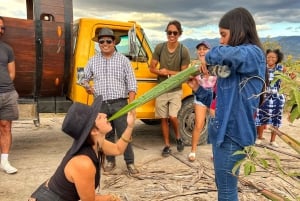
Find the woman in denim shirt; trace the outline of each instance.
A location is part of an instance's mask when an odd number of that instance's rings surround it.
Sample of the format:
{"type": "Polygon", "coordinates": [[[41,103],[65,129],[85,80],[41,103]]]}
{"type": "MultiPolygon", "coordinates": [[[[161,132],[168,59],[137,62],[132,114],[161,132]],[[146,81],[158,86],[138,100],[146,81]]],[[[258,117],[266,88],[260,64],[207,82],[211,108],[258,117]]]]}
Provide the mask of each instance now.
{"type": "MultiPolygon", "coordinates": [[[[255,144],[256,134],[256,128],[254,120],[254,115],[260,101],[259,96],[264,87],[265,74],[266,70],[266,61],[263,49],[257,33],[255,22],[249,11],[243,8],[236,8],[226,13],[221,19],[219,23],[220,41],[220,46],[213,47],[206,55],[206,63],[212,65],[227,65],[231,71],[230,77],[222,78],[218,77],[217,84],[216,110],[215,116],[210,119],[208,131],[209,133],[209,140],[212,144],[213,158],[215,173],[215,180],[218,190],[218,200],[223,201],[227,200],[234,201],[238,200],[237,176],[232,174],[232,170],[236,162],[244,158],[246,155],[232,155],[237,151],[241,151],[247,146],[255,144]]],[[[202,68],[206,71],[206,64],[202,64],[202,68]]]]}

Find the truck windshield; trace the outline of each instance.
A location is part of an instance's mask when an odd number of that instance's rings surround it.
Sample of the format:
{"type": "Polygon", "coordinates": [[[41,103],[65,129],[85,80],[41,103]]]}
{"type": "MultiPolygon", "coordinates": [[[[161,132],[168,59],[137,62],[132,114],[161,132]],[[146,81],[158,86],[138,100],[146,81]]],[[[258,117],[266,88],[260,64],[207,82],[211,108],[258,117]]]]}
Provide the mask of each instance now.
{"type": "MultiPolygon", "coordinates": [[[[133,55],[130,55],[129,39],[128,35],[122,35],[124,36],[120,36],[120,43],[116,45],[116,51],[117,51],[122,54],[129,58],[130,60],[134,60],[133,55]]],[[[140,41],[139,40],[135,40],[137,41],[136,47],[135,47],[137,51],[137,57],[141,58],[145,58],[146,56],[146,55],[145,51],[141,45],[140,41]]],[[[100,52],[100,48],[98,44],[99,43],[95,43],[95,49],[96,53],[100,52]]]]}

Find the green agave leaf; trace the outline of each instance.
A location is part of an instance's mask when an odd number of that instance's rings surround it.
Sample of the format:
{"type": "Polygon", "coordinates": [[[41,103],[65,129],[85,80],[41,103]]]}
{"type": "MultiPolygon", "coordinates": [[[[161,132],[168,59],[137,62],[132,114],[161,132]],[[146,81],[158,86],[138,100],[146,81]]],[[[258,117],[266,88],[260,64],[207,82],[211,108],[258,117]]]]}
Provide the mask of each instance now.
{"type": "Polygon", "coordinates": [[[194,76],[198,74],[200,74],[199,67],[200,63],[196,63],[191,66],[171,77],[157,85],[147,92],[138,98],[133,101],[129,104],[122,108],[116,113],[109,118],[108,121],[111,121],[120,117],[124,115],[130,111],[146,103],[164,93],[169,91],[187,81],[190,77],[190,76],[194,76]]]}

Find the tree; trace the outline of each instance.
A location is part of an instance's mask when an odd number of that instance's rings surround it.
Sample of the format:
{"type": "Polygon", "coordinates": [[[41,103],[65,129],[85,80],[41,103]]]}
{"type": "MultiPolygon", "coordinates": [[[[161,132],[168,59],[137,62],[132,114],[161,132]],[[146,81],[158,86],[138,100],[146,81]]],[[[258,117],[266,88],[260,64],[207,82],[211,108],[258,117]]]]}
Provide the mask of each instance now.
{"type": "Polygon", "coordinates": [[[271,49],[281,49],[281,47],[279,43],[277,42],[279,41],[276,41],[272,40],[270,36],[269,35],[263,43],[263,46],[264,50],[271,49]]]}

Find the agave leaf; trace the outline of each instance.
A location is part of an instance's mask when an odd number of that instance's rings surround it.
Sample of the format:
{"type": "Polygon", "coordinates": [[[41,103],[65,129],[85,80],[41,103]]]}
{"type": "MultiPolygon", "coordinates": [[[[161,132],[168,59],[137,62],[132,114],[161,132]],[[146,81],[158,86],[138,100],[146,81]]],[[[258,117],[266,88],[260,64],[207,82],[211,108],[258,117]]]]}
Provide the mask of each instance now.
{"type": "Polygon", "coordinates": [[[162,82],[154,87],[150,90],[133,101],[129,104],[120,109],[120,110],[109,118],[109,122],[120,117],[124,115],[130,111],[146,103],[164,93],[169,91],[187,81],[190,77],[190,76],[194,76],[198,74],[200,74],[199,67],[200,63],[199,62],[194,64],[182,71],[162,82]]]}
{"type": "Polygon", "coordinates": [[[283,132],[276,129],[271,126],[269,129],[273,131],[286,143],[292,148],[299,154],[300,154],[300,142],[288,135],[289,134],[283,133],[283,132]]]}

